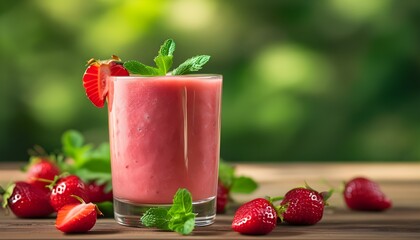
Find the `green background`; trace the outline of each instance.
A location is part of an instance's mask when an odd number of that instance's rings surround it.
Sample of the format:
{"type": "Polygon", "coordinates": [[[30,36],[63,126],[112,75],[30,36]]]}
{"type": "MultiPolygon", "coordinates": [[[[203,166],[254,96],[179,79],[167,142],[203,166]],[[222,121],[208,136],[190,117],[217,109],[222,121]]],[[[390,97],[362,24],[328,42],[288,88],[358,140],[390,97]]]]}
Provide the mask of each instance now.
{"type": "Polygon", "coordinates": [[[2,0],[0,7],[0,161],[28,160],[27,149],[38,143],[50,152],[61,149],[60,136],[67,128],[81,131],[89,142],[99,143],[107,140],[107,109],[96,109],[85,96],[81,80],[86,61],[92,57],[106,59],[113,53],[125,60],[135,59],[151,65],[161,43],[168,38],[173,38],[177,45],[174,62],[175,66],[187,58],[200,53],[213,56],[202,72],[224,74],[221,151],[222,159],[233,161],[418,161],[420,157],[420,48],[420,0],[282,0],[274,1],[246,0],[239,1],[185,0],[164,1],[152,0],[103,1],[67,0],[2,0]]]}

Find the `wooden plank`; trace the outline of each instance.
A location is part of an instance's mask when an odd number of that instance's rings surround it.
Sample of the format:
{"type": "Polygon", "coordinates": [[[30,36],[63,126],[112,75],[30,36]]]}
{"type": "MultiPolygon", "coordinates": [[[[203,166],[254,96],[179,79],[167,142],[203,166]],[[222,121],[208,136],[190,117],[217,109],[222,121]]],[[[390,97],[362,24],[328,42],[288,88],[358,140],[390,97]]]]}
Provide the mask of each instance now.
{"type": "MultiPolygon", "coordinates": [[[[411,163],[404,164],[241,164],[237,167],[240,174],[254,177],[260,184],[258,191],[251,195],[235,195],[236,201],[246,201],[255,197],[282,195],[289,189],[302,184],[305,179],[314,187],[320,190],[328,188],[324,181],[328,180],[329,184],[338,187],[341,182],[357,175],[363,175],[371,177],[379,181],[383,190],[393,199],[394,207],[388,211],[377,213],[370,213],[350,211],[345,206],[341,195],[337,193],[331,198],[331,207],[326,209],[322,221],[313,226],[290,226],[286,224],[281,224],[271,233],[260,238],[269,239],[420,239],[420,165],[411,163]]],[[[233,217],[234,209],[232,208],[224,215],[218,215],[216,223],[208,227],[197,228],[191,236],[185,237],[174,233],[142,228],[131,228],[118,225],[113,219],[101,218],[90,232],[86,234],[65,235],[54,228],[54,217],[46,219],[18,219],[12,215],[6,216],[0,213],[0,239],[57,239],[65,237],[67,239],[196,239],[255,239],[256,237],[240,235],[230,229],[230,225],[233,217]]],[[[10,181],[11,177],[15,180],[25,177],[14,168],[0,164],[0,184],[4,184],[10,181]]]]}

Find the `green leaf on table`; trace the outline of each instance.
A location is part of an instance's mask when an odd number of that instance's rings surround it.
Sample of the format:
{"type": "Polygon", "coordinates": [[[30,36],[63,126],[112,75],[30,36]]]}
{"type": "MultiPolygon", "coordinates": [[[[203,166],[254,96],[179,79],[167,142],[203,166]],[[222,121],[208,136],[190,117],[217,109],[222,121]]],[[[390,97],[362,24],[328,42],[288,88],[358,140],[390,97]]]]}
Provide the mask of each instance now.
{"type": "Polygon", "coordinates": [[[151,208],[142,216],[141,220],[142,224],[148,227],[156,227],[160,229],[167,230],[171,230],[179,233],[183,235],[186,235],[192,232],[195,226],[195,215],[192,211],[192,197],[190,192],[186,189],[178,189],[174,197],[172,206],[169,209],[165,208],[151,208]]]}
{"type": "Polygon", "coordinates": [[[230,185],[230,190],[232,193],[236,193],[249,194],[256,190],[258,187],[258,185],[252,178],[244,176],[238,176],[240,177],[235,177],[233,181],[231,187],[230,185]]]}
{"type": "Polygon", "coordinates": [[[172,75],[182,75],[197,71],[201,69],[202,69],[203,65],[204,65],[209,61],[210,57],[211,56],[205,55],[199,55],[188,59],[177,67],[177,68],[172,71],[172,75]]]}

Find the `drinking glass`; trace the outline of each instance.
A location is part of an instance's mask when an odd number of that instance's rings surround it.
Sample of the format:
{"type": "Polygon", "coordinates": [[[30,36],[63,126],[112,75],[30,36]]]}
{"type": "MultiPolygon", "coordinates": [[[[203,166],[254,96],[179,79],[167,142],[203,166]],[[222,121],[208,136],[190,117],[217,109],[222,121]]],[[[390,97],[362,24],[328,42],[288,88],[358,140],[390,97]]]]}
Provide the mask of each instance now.
{"type": "Polygon", "coordinates": [[[121,225],[141,227],[140,218],[145,211],[152,207],[170,207],[174,195],[179,188],[186,188],[191,192],[193,203],[193,211],[196,215],[196,226],[204,226],[212,224],[215,220],[219,157],[220,151],[220,123],[222,80],[222,75],[196,74],[198,75],[164,76],[133,76],[109,77],[109,96],[108,101],[109,132],[111,151],[111,164],[115,219],[121,225]]]}

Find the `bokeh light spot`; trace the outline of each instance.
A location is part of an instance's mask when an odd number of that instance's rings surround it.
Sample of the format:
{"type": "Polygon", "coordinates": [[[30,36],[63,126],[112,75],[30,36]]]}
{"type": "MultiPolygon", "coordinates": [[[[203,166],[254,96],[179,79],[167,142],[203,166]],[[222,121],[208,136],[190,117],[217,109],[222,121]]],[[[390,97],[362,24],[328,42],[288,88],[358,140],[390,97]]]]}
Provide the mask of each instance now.
{"type": "Polygon", "coordinates": [[[213,1],[207,1],[182,0],[178,1],[173,1],[167,16],[167,23],[173,25],[173,27],[188,30],[199,30],[205,27],[210,25],[214,19],[216,7],[213,1]]]}
{"type": "Polygon", "coordinates": [[[279,44],[265,48],[256,59],[255,67],[256,75],[267,84],[269,88],[291,90],[300,92],[315,93],[323,92],[329,88],[331,83],[331,67],[323,56],[310,51],[296,45],[288,44],[279,44]]]}
{"type": "Polygon", "coordinates": [[[76,113],[76,106],[74,103],[75,93],[70,91],[65,81],[58,81],[57,79],[65,80],[62,78],[55,78],[52,76],[47,80],[48,84],[41,84],[33,86],[33,90],[31,94],[25,97],[25,102],[29,105],[32,116],[41,124],[50,128],[64,126],[70,122],[74,118],[72,118],[76,113]]]}

